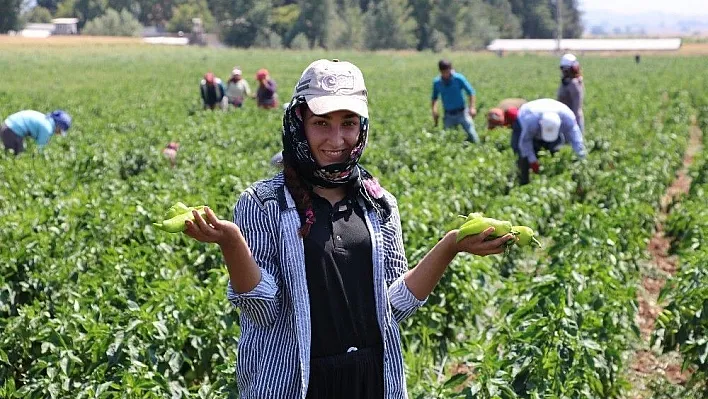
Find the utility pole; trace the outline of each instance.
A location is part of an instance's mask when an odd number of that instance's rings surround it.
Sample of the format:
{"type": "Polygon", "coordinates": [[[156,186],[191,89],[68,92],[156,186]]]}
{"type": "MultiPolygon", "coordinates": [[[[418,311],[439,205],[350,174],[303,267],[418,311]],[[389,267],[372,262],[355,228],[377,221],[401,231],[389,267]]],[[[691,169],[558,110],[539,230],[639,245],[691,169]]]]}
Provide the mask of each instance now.
{"type": "Polygon", "coordinates": [[[560,54],[561,50],[561,44],[563,28],[562,23],[562,0],[556,0],[557,27],[557,50],[560,54]]]}

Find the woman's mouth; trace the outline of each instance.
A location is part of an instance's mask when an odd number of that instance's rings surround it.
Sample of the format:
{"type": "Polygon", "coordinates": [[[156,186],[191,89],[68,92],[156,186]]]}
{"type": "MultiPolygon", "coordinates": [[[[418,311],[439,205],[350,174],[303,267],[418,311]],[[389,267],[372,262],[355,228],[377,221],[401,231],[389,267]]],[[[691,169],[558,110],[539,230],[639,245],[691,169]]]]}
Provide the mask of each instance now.
{"type": "Polygon", "coordinates": [[[343,150],[322,150],[323,155],[327,158],[333,160],[339,160],[345,155],[346,151],[346,150],[341,149],[343,150]]]}

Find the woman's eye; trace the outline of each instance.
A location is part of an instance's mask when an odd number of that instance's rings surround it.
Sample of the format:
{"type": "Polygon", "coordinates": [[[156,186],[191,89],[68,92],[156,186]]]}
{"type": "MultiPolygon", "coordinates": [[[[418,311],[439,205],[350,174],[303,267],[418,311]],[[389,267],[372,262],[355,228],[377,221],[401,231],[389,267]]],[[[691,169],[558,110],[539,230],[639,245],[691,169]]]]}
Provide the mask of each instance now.
{"type": "Polygon", "coordinates": [[[326,126],[327,124],[327,122],[322,120],[319,120],[314,122],[314,125],[319,126],[326,126]]]}

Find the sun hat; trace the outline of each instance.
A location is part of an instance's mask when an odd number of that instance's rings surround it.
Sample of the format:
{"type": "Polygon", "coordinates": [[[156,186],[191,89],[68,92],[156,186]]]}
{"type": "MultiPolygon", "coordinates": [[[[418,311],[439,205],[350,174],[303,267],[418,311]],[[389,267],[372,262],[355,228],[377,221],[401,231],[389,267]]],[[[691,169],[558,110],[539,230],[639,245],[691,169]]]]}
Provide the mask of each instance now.
{"type": "Polygon", "coordinates": [[[56,110],[47,115],[54,120],[56,126],[58,126],[63,134],[70,129],[72,124],[72,119],[70,115],[66,112],[62,110],[56,110]]]}
{"type": "Polygon", "coordinates": [[[573,64],[577,62],[577,58],[573,54],[569,53],[562,55],[560,62],[560,67],[563,68],[569,68],[573,66],[573,64]]]}

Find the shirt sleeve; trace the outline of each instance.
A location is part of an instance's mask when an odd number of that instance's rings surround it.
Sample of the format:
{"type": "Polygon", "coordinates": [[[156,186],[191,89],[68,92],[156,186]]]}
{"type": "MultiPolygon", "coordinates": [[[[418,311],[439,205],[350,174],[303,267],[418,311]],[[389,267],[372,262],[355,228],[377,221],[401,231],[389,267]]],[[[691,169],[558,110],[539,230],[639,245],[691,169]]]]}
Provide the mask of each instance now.
{"type": "Polygon", "coordinates": [[[579,126],[574,117],[572,118],[573,119],[563,123],[567,126],[566,129],[567,133],[566,134],[567,138],[571,145],[575,153],[581,158],[585,158],[586,153],[584,145],[583,136],[579,126]]]}
{"type": "Polygon", "coordinates": [[[536,118],[532,117],[527,117],[518,119],[519,124],[521,131],[519,142],[520,155],[528,160],[529,163],[533,163],[537,161],[536,155],[533,149],[533,141],[534,123],[537,123],[536,118]]]}
{"type": "Polygon", "coordinates": [[[576,81],[572,81],[569,85],[568,89],[570,102],[569,107],[573,112],[577,119],[582,103],[582,95],[583,95],[582,91],[583,89],[581,83],[576,81]]]}
{"type": "Polygon", "coordinates": [[[475,90],[466,78],[462,75],[458,75],[459,78],[462,84],[463,89],[469,96],[476,95],[476,91],[475,90]]]}
{"type": "Polygon", "coordinates": [[[247,96],[251,96],[252,92],[251,91],[250,86],[246,80],[244,78],[243,83],[244,91],[247,96]]]}
{"type": "Polygon", "coordinates": [[[261,281],[250,291],[242,293],[236,293],[229,282],[227,289],[227,296],[231,303],[242,310],[243,314],[255,324],[261,326],[268,326],[273,324],[281,310],[281,302],[280,275],[278,265],[278,259],[275,228],[265,211],[258,203],[249,190],[241,195],[235,207],[233,219],[234,223],[238,225],[252,253],[253,258],[260,269],[261,275],[261,281]]]}
{"type": "Polygon", "coordinates": [[[37,131],[36,132],[36,141],[38,145],[40,150],[44,148],[48,143],[50,139],[54,132],[50,130],[52,125],[48,128],[44,124],[36,127],[37,131]]]}
{"type": "Polygon", "coordinates": [[[199,86],[200,91],[200,95],[204,104],[207,100],[206,97],[206,89],[204,84],[202,83],[200,83],[200,88],[199,86]]]}
{"type": "Polygon", "coordinates": [[[432,93],[431,100],[433,101],[437,100],[440,94],[439,89],[438,91],[438,86],[436,81],[434,81],[432,87],[432,93]]]}
{"type": "Polygon", "coordinates": [[[404,280],[404,276],[408,269],[408,263],[403,244],[401,223],[398,208],[394,197],[389,194],[387,199],[391,205],[391,216],[389,220],[381,225],[384,239],[384,257],[385,277],[388,290],[388,296],[391,306],[394,319],[399,323],[409,317],[421,306],[426,302],[427,298],[420,300],[416,298],[407,286],[404,280]]]}

